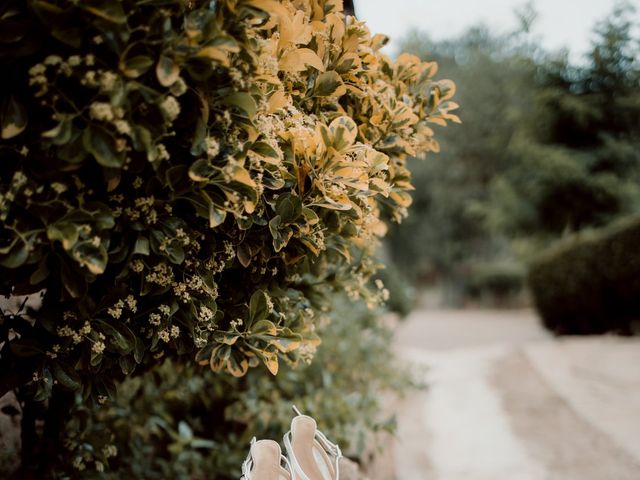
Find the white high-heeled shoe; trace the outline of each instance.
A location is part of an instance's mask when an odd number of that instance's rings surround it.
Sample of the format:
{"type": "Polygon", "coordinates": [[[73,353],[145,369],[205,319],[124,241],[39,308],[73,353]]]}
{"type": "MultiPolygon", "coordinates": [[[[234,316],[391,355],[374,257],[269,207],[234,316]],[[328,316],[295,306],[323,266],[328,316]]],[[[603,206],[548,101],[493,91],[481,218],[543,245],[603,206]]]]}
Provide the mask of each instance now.
{"type": "Polygon", "coordinates": [[[272,440],[262,440],[256,441],[255,436],[251,442],[250,452],[242,465],[242,475],[241,480],[292,480],[291,467],[287,458],[282,455],[280,445],[276,442],[272,440]]]}
{"type": "Polygon", "coordinates": [[[329,441],[323,433],[317,429],[316,421],[311,417],[302,414],[297,408],[292,406],[297,415],[292,419],[290,431],[286,433],[283,439],[292,474],[292,480],[339,480],[339,462],[343,456],[339,446],[329,441]]]}

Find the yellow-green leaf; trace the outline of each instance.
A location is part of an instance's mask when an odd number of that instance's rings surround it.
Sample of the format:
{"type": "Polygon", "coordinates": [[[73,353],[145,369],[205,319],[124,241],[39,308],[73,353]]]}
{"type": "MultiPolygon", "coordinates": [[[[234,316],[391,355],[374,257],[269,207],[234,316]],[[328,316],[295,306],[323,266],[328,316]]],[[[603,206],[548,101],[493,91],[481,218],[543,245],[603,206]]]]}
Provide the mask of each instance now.
{"type": "Polygon", "coordinates": [[[322,60],[313,50],[306,48],[301,48],[292,50],[285,54],[280,60],[280,68],[286,72],[298,72],[306,70],[310,66],[322,72],[325,70],[322,60]]]}
{"type": "Polygon", "coordinates": [[[158,80],[161,85],[165,87],[169,87],[175,83],[179,76],[180,72],[178,65],[174,62],[172,58],[162,55],[158,61],[156,67],[156,75],[158,80]]]}
{"type": "Polygon", "coordinates": [[[353,145],[356,139],[358,132],[357,126],[353,119],[347,116],[341,116],[332,121],[329,127],[332,137],[332,145],[337,151],[341,151],[353,145]]]}
{"type": "Polygon", "coordinates": [[[327,96],[333,96],[338,97],[344,95],[347,91],[347,90],[341,77],[336,71],[327,71],[329,72],[322,73],[316,78],[313,95],[322,97],[327,96]]]}
{"type": "Polygon", "coordinates": [[[2,139],[9,139],[14,137],[23,132],[27,125],[28,121],[27,111],[25,107],[12,96],[10,96],[5,102],[2,109],[0,118],[1,136],[2,139]]]}

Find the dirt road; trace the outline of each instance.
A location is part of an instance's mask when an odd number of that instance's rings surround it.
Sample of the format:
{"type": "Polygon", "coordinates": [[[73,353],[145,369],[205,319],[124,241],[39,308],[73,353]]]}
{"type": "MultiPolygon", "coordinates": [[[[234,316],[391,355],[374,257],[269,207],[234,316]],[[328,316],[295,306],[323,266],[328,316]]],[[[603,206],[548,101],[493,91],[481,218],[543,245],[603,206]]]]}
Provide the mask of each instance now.
{"type": "Polygon", "coordinates": [[[531,311],[424,311],[414,312],[400,328],[396,341],[400,355],[420,365],[429,389],[407,398],[400,407],[396,464],[397,480],[640,480],[640,339],[600,337],[554,339],[539,327],[531,311]]]}

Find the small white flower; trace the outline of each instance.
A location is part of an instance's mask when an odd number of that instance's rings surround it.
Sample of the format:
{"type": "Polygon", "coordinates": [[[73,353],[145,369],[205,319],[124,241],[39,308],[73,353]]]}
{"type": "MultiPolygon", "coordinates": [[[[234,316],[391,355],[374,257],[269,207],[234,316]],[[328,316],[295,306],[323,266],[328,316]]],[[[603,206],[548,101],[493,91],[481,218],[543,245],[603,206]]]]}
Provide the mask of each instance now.
{"type": "Polygon", "coordinates": [[[134,313],[137,311],[137,301],[134,297],[133,295],[128,295],[125,300],[130,311],[134,313]]]}
{"type": "Polygon", "coordinates": [[[176,119],[180,113],[180,105],[174,96],[168,95],[160,105],[160,107],[168,121],[172,121],[176,119]]]}
{"type": "Polygon", "coordinates": [[[109,103],[103,102],[93,102],[90,106],[90,114],[91,118],[98,120],[105,121],[112,121],[114,118],[114,113],[112,107],[109,103]]]}
{"type": "Polygon", "coordinates": [[[51,185],[51,187],[56,193],[61,194],[63,193],[67,190],[67,186],[61,183],[57,182],[53,182],[51,185]]]}
{"type": "Polygon", "coordinates": [[[123,120],[116,120],[115,122],[114,120],[114,125],[119,133],[127,135],[131,133],[131,127],[129,123],[127,121],[123,120]]]}
{"type": "Polygon", "coordinates": [[[204,141],[206,142],[207,154],[210,157],[216,157],[218,154],[220,150],[219,142],[214,138],[213,137],[209,137],[204,141]]]}
{"type": "Polygon", "coordinates": [[[34,65],[30,68],[29,73],[32,76],[38,76],[44,74],[46,70],[46,66],[41,63],[39,63],[34,65]]]}
{"type": "Polygon", "coordinates": [[[44,63],[45,65],[49,65],[54,66],[62,62],[62,58],[60,56],[56,55],[50,55],[45,58],[44,63]]]}
{"type": "Polygon", "coordinates": [[[111,71],[107,71],[102,74],[100,80],[100,87],[102,91],[106,92],[110,92],[114,89],[117,78],[118,80],[118,75],[111,71]]]}
{"type": "Polygon", "coordinates": [[[92,347],[92,351],[98,354],[102,354],[105,349],[105,345],[104,342],[100,341],[96,341],[98,342],[93,343],[92,347]]]}
{"type": "Polygon", "coordinates": [[[165,342],[165,343],[170,341],[170,336],[169,332],[165,329],[164,329],[159,332],[158,331],[158,336],[161,340],[165,342]]]}

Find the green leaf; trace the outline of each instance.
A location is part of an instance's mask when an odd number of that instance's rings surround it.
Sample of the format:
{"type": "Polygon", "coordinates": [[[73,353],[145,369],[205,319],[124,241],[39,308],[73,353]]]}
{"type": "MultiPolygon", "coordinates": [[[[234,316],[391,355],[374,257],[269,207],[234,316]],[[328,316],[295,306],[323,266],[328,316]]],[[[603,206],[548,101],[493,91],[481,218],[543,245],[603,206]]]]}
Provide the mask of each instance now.
{"type": "Polygon", "coordinates": [[[81,2],[80,1],[78,6],[84,10],[104,20],[117,24],[121,24],[125,23],[127,18],[120,1],[106,0],[85,0],[81,2]]]}
{"type": "Polygon", "coordinates": [[[37,346],[26,343],[19,343],[19,341],[13,341],[9,343],[9,347],[13,355],[18,356],[16,357],[26,358],[40,355],[44,355],[44,352],[37,346]]]}
{"type": "Polygon", "coordinates": [[[42,136],[46,138],[52,138],[51,142],[56,145],[65,145],[71,140],[73,132],[73,118],[69,115],[64,115],[64,118],[53,128],[49,130],[42,133],[42,136]]]}
{"type": "Polygon", "coordinates": [[[268,352],[264,351],[261,355],[263,362],[272,375],[277,375],[279,368],[278,357],[275,352],[268,352]]]}
{"type": "Polygon", "coordinates": [[[145,237],[141,236],[136,240],[136,241],[133,252],[134,254],[138,254],[147,256],[150,254],[149,239],[145,237]]]}
{"type": "Polygon", "coordinates": [[[37,390],[33,400],[40,402],[44,401],[50,398],[53,386],[53,377],[50,369],[45,367],[43,370],[43,378],[38,384],[37,390]]]}
{"type": "Polygon", "coordinates": [[[236,107],[240,110],[246,113],[249,118],[252,118],[256,113],[258,108],[256,103],[253,97],[249,93],[243,92],[235,92],[225,96],[222,100],[223,103],[229,106],[236,107]]]}
{"type": "Polygon", "coordinates": [[[72,255],[79,265],[86,268],[91,274],[98,275],[104,273],[108,260],[108,254],[104,246],[100,244],[96,246],[90,241],[84,241],[79,243],[73,248],[72,255]]]}
{"type": "Polygon", "coordinates": [[[83,139],[83,132],[78,130],[72,133],[71,139],[65,144],[58,148],[58,157],[66,162],[70,164],[79,164],[88,156],[86,147],[84,146],[83,139]]]}
{"type": "Polygon", "coordinates": [[[64,363],[58,362],[53,364],[53,377],[57,380],[59,384],[68,389],[74,391],[79,391],[82,387],[81,379],[77,372],[71,367],[64,363]]]}
{"type": "Polygon", "coordinates": [[[293,232],[291,228],[287,227],[278,232],[277,234],[273,236],[273,246],[276,252],[280,252],[288,243],[293,236],[293,232]]]}
{"type": "Polygon", "coordinates": [[[18,135],[24,131],[28,122],[28,116],[26,108],[13,96],[9,96],[3,103],[2,108],[0,111],[0,138],[5,139],[10,139],[18,135]]]}
{"type": "Polygon", "coordinates": [[[94,157],[99,164],[106,167],[121,168],[124,162],[124,155],[116,150],[114,138],[105,129],[94,126],[85,130],[83,136],[83,143],[85,147],[94,157]]]}
{"type": "Polygon", "coordinates": [[[179,265],[183,263],[185,258],[185,251],[181,245],[177,245],[173,242],[167,246],[165,251],[167,255],[167,257],[171,263],[179,265]]]}
{"type": "Polygon", "coordinates": [[[333,96],[341,96],[345,94],[347,90],[340,75],[334,71],[327,71],[329,72],[321,73],[316,79],[313,94],[320,97],[333,96]]]}
{"type": "Polygon", "coordinates": [[[205,158],[202,158],[197,160],[190,166],[188,174],[190,179],[195,182],[207,182],[209,178],[216,174],[216,171],[209,160],[205,158]]]}
{"type": "Polygon", "coordinates": [[[312,225],[316,225],[319,221],[319,217],[312,209],[304,207],[301,212],[302,214],[305,218],[307,224],[312,225]]]}
{"type": "Polygon", "coordinates": [[[275,336],[277,333],[277,329],[276,325],[272,322],[267,320],[261,320],[253,324],[250,331],[252,335],[265,336],[275,336]]]}
{"type": "Polygon", "coordinates": [[[79,272],[68,262],[61,259],[60,262],[60,269],[61,279],[65,289],[72,298],[78,298],[87,292],[87,283],[84,276],[81,272],[79,272]]]}
{"type": "Polygon", "coordinates": [[[29,245],[24,242],[20,237],[14,237],[13,241],[7,246],[0,249],[0,265],[7,268],[18,268],[26,262],[29,256],[29,245]]]}
{"type": "Polygon", "coordinates": [[[79,236],[79,229],[76,224],[68,223],[58,223],[47,226],[47,237],[51,242],[60,241],[65,250],[71,250],[78,240],[79,236]]]}
{"type": "Polygon", "coordinates": [[[186,422],[182,421],[180,421],[178,425],[178,432],[181,438],[188,441],[190,441],[193,437],[193,432],[191,428],[186,422]]]}
{"type": "Polygon", "coordinates": [[[343,116],[337,118],[330,123],[329,128],[332,135],[332,146],[338,151],[342,151],[351,146],[352,146],[356,139],[358,132],[357,126],[353,119],[347,116],[343,116]]]}
{"type": "Polygon", "coordinates": [[[227,215],[226,211],[215,206],[212,202],[209,206],[209,224],[210,228],[214,228],[222,224],[225,220],[227,215]]]}
{"type": "Polygon", "coordinates": [[[120,322],[109,323],[102,320],[94,320],[98,328],[110,341],[114,348],[122,354],[128,354],[132,352],[136,345],[136,338],[132,331],[127,326],[120,322]]]}
{"type": "Polygon", "coordinates": [[[227,372],[236,377],[241,377],[245,375],[249,369],[249,365],[248,361],[246,357],[240,353],[236,352],[232,352],[227,361],[226,368],[227,372]]]}
{"type": "Polygon", "coordinates": [[[302,212],[302,203],[299,197],[289,194],[281,194],[277,199],[275,208],[277,216],[280,216],[282,224],[289,224],[295,221],[299,217],[302,212]]]}
{"type": "Polygon", "coordinates": [[[152,67],[154,63],[151,57],[144,55],[137,55],[132,57],[123,59],[121,61],[119,67],[125,76],[129,78],[136,78],[144,74],[152,67]]]}
{"type": "Polygon", "coordinates": [[[269,223],[269,228],[273,238],[273,245],[276,252],[279,252],[286,246],[293,235],[293,232],[291,228],[282,226],[282,220],[280,216],[276,215],[269,223]]]}
{"type": "Polygon", "coordinates": [[[223,334],[225,335],[218,336],[217,335],[216,340],[223,344],[228,345],[234,345],[240,337],[240,335],[235,334],[237,335],[223,334]]]}
{"type": "Polygon", "coordinates": [[[251,148],[252,151],[259,155],[261,159],[267,163],[274,165],[278,165],[281,160],[280,155],[272,146],[265,142],[255,142],[251,148]]]}
{"type": "Polygon", "coordinates": [[[250,265],[252,257],[251,251],[249,247],[245,242],[238,247],[237,252],[237,257],[241,265],[246,268],[250,265]]]}
{"type": "Polygon", "coordinates": [[[251,297],[249,305],[249,326],[253,325],[256,322],[266,319],[269,313],[268,304],[268,298],[266,293],[262,290],[256,290],[251,297]]]}
{"type": "Polygon", "coordinates": [[[302,342],[302,338],[299,336],[295,337],[287,338],[274,338],[269,341],[270,344],[274,346],[282,353],[286,353],[291,352],[298,349],[302,342]]]}
{"type": "Polygon", "coordinates": [[[173,59],[165,55],[161,55],[156,65],[156,75],[158,80],[161,85],[165,87],[169,87],[175,83],[178,78],[180,74],[180,70],[179,66],[175,63],[173,59]]]}
{"type": "Polygon", "coordinates": [[[131,374],[134,370],[136,366],[136,364],[132,357],[128,356],[121,356],[118,361],[120,367],[123,374],[127,375],[131,374]]]}
{"type": "Polygon", "coordinates": [[[47,263],[47,255],[39,262],[38,268],[30,275],[29,281],[30,285],[37,285],[45,280],[49,276],[50,272],[47,263]]]}

